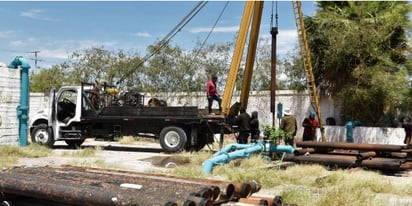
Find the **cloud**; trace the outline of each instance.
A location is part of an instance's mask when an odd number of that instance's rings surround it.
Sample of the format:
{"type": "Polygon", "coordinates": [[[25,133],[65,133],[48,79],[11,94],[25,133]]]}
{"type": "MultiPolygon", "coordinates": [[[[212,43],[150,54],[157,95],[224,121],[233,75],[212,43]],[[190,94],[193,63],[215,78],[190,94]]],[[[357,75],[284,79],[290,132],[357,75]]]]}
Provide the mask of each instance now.
{"type": "MultiPolygon", "coordinates": [[[[277,37],[277,55],[283,57],[293,52],[297,45],[298,44],[297,33],[296,29],[291,29],[287,30],[279,30],[277,37]]],[[[261,36],[262,41],[260,43],[264,45],[271,45],[271,40],[272,36],[270,34],[266,34],[261,36]]]]}
{"type": "MultiPolygon", "coordinates": [[[[214,27],[213,30],[213,32],[228,33],[233,32],[237,32],[239,30],[239,26],[230,26],[228,27],[214,27]]],[[[212,29],[211,27],[196,27],[188,30],[192,33],[197,33],[210,32],[212,29]]]]}
{"type": "Polygon", "coordinates": [[[153,36],[152,35],[146,32],[138,32],[136,33],[132,33],[131,36],[145,37],[149,38],[153,36]]]}
{"type": "Polygon", "coordinates": [[[57,21],[57,19],[53,19],[42,14],[46,11],[39,9],[32,9],[24,12],[22,12],[20,14],[21,16],[33,19],[41,20],[46,21],[57,21]]]}
{"type": "Polygon", "coordinates": [[[6,38],[11,36],[14,32],[15,31],[0,31],[0,38],[6,38]]]}
{"type": "Polygon", "coordinates": [[[34,43],[36,43],[37,39],[32,37],[22,40],[20,40],[10,41],[9,44],[14,47],[18,47],[22,46],[31,45],[34,43]]]}

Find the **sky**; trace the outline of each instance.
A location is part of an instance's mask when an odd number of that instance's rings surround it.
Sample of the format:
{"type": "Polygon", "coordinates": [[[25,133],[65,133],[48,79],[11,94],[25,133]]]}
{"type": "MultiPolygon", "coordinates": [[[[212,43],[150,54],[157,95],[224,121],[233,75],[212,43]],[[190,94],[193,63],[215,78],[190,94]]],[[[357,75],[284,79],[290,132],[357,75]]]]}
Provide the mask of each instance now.
{"type": "MultiPolygon", "coordinates": [[[[22,56],[29,61],[32,69],[49,68],[53,65],[65,62],[73,52],[80,52],[93,47],[102,48],[111,51],[123,51],[127,53],[136,53],[142,56],[147,55],[147,47],[166,37],[199,3],[198,1],[47,1],[0,1],[0,62],[8,64],[17,56],[22,56]]],[[[207,38],[207,43],[220,43],[235,41],[239,27],[245,3],[244,1],[209,1],[171,40],[171,44],[189,50],[194,48],[197,42],[203,42],[207,38]],[[213,32],[209,34],[213,27],[213,32]]],[[[277,54],[281,57],[292,51],[297,44],[297,34],[292,5],[292,1],[265,1],[260,33],[260,38],[270,38],[270,26],[277,26],[279,30],[277,37],[277,54]],[[278,17],[276,22],[276,12],[278,17]]],[[[301,1],[304,16],[312,16],[316,9],[314,1],[301,1]]]]}

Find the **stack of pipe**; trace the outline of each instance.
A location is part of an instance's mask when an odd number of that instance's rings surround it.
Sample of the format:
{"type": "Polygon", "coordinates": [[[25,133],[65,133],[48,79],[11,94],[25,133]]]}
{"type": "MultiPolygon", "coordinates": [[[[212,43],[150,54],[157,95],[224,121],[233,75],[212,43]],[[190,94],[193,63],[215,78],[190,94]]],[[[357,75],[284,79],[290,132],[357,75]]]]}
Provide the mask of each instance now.
{"type": "MultiPolygon", "coordinates": [[[[195,178],[187,178],[162,174],[156,174],[116,170],[65,166],[61,167],[17,167],[0,171],[0,206],[2,201],[8,201],[14,205],[18,205],[23,202],[30,203],[42,201],[39,205],[49,204],[56,205],[98,205],[102,206],[121,205],[141,205],[148,206],[152,205],[179,206],[199,206],[220,205],[227,202],[243,200],[251,197],[252,194],[258,192],[261,187],[259,183],[253,180],[246,182],[233,182],[195,178]]],[[[30,204],[20,204],[23,205],[32,205],[30,204]]]]}
{"type": "Polygon", "coordinates": [[[283,159],[286,161],[291,161],[299,163],[313,163],[336,166],[347,168],[356,167],[360,167],[385,171],[399,171],[412,169],[412,149],[405,145],[394,145],[372,144],[345,143],[337,142],[320,142],[305,141],[296,143],[297,147],[301,147],[301,149],[296,149],[293,155],[288,155],[283,159]]]}

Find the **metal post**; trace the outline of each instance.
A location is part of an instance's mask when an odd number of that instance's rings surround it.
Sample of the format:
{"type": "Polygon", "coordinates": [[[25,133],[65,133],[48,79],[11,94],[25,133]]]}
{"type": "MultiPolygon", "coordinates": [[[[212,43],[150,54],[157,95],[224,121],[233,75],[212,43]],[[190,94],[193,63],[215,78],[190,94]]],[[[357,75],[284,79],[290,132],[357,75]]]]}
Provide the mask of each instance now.
{"type": "Polygon", "coordinates": [[[21,56],[17,56],[9,65],[8,67],[13,69],[17,69],[20,65],[21,71],[21,90],[20,105],[16,108],[17,110],[17,118],[18,116],[20,122],[19,127],[19,136],[20,146],[24,147],[27,146],[27,126],[28,114],[29,106],[28,102],[29,92],[29,82],[28,71],[30,67],[26,59],[25,59],[21,56]]]}

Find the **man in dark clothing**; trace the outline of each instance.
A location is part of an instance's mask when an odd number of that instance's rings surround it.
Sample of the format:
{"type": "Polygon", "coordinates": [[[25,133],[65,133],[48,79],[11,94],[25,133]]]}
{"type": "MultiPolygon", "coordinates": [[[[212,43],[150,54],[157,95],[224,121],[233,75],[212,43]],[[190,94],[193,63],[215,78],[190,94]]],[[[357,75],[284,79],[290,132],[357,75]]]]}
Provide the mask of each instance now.
{"type": "Polygon", "coordinates": [[[282,117],[280,125],[280,128],[292,137],[288,138],[285,137],[285,144],[287,145],[294,146],[294,137],[296,136],[297,128],[297,121],[294,115],[292,115],[290,108],[285,108],[284,112],[284,116],[282,117]]]}
{"type": "Polygon", "coordinates": [[[316,131],[319,126],[319,122],[318,121],[315,117],[315,112],[310,112],[310,113],[309,117],[305,118],[302,124],[303,128],[304,126],[303,141],[316,141],[316,131]]]}
{"type": "Polygon", "coordinates": [[[260,132],[259,127],[258,113],[257,111],[253,111],[251,116],[250,125],[251,138],[251,142],[257,142],[259,139],[260,132]]]}
{"type": "Polygon", "coordinates": [[[240,114],[236,117],[233,124],[239,127],[239,131],[238,142],[240,144],[247,144],[248,142],[248,138],[250,134],[250,117],[245,108],[241,108],[240,110],[240,114]]]}
{"type": "Polygon", "coordinates": [[[212,75],[210,80],[207,83],[206,87],[206,91],[208,102],[208,110],[209,114],[212,114],[212,108],[214,99],[215,100],[218,102],[219,110],[220,113],[222,110],[221,105],[221,101],[222,101],[218,92],[216,84],[217,79],[218,79],[216,75],[212,75]]]}
{"type": "Polygon", "coordinates": [[[411,122],[411,118],[409,117],[404,117],[401,119],[402,123],[402,127],[404,128],[405,133],[404,144],[409,145],[411,144],[411,139],[412,133],[411,128],[412,130],[411,125],[412,127],[411,122]]]}

